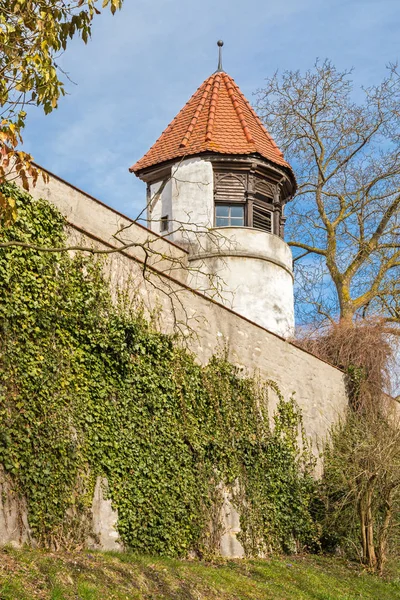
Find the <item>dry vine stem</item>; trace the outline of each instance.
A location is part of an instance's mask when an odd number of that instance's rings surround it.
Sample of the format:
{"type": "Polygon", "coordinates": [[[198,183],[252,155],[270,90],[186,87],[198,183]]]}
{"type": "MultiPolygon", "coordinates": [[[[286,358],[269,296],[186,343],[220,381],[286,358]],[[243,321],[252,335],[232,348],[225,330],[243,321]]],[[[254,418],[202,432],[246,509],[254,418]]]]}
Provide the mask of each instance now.
{"type": "MultiPolygon", "coordinates": [[[[14,247],[29,248],[35,251],[56,253],[68,251],[88,253],[101,256],[120,254],[128,256],[141,265],[142,279],[168,301],[169,309],[173,317],[174,329],[185,337],[194,333],[195,329],[190,324],[191,317],[182,296],[185,291],[182,287],[193,282],[196,290],[214,300],[230,305],[234,295],[225,291],[225,283],[219,272],[211,273],[203,260],[196,260],[196,266],[187,261],[187,248],[200,252],[205,249],[205,244],[209,243],[224,252],[234,246],[234,242],[225,237],[221,232],[214,231],[211,227],[198,226],[191,221],[189,213],[187,221],[171,221],[172,228],[168,233],[167,239],[179,238],[176,245],[181,246],[185,253],[174,252],[174,246],[162,243],[162,236],[149,230],[143,230],[141,223],[143,214],[157,199],[160,189],[147,200],[146,205],[135,218],[117,226],[110,240],[88,245],[88,236],[81,236],[77,243],[68,244],[64,247],[46,247],[24,241],[14,240],[0,243],[0,248],[10,248],[14,247]]],[[[174,168],[170,177],[166,181],[174,180],[179,165],[174,168]]]]}
{"type": "Polygon", "coordinates": [[[396,368],[397,359],[396,354],[397,340],[391,336],[391,330],[387,328],[386,322],[382,319],[364,319],[353,324],[343,321],[333,325],[320,334],[302,332],[302,337],[294,341],[299,345],[319,357],[343,369],[348,375],[351,399],[358,405],[370,411],[375,408],[381,410],[386,397],[384,391],[389,393],[393,388],[393,372],[396,368]]]}

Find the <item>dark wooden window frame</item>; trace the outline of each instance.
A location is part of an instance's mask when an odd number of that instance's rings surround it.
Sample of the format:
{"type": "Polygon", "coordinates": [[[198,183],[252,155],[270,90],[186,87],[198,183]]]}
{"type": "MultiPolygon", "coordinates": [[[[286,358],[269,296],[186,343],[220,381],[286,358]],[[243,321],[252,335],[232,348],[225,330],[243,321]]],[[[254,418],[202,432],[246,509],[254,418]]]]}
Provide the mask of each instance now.
{"type": "Polygon", "coordinates": [[[214,204],[214,226],[217,227],[224,227],[222,226],[217,226],[216,221],[217,223],[217,218],[216,211],[218,206],[242,206],[244,209],[244,214],[243,218],[244,224],[240,226],[231,225],[227,225],[227,226],[234,227],[246,227],[247,225],[247,202],[243,201],[233,200],[232,201],[216,202],[214,204]]]}
{"type": "Polygon", "coordinates": [[[267,202],[259,200],[253,200],[252,205],[252,226],[253,228],[273,234],[275,233],[275,225],[274,206],[267,202]],[[259,226],[262,219],[266,221],[268,220],[267,215],[269,215],[270,224],[270,228],[263,227],[259,226]]]}
{"type": "Polygon", "coordinates": [[[275,183],[258,171],[256,164],[248,163],[239,168],[233,162],[232,166],[225,164],[223,168],[214,169],[214,226],[217,227],[216,212],[216,207],[220,205],[231,205],[240,204],[244,206],[244,227],[253,228],[273,234],[280,235],[281,206],[276,196],[277,189],[275,183]]]}
{"type": "Polygon", "coordinates": [[[275,212],[273,204],[259,199],[249,199],[242,201],[234,199],[221,202],[214,202],[214,226],[217,227],[216,222],[217,217],[216,214],[216,210],[217,206],[225,206],[240,205],[244,207],[244,223],[243,227],[253,228],[273,234],[275,233],[275,223],[274,212],[275,212]],[[271,213],[271,231],[269,231],[260,227],[254,227],[253,217],[254,213],[254,207],[260,207],[263,211],[271,213]]]}
{"type": "Polygon", "coordinates": [[[169,229],[169,214],[162,216],[160,222],[160,232],[163,233],[168,231],[169,229]]]}

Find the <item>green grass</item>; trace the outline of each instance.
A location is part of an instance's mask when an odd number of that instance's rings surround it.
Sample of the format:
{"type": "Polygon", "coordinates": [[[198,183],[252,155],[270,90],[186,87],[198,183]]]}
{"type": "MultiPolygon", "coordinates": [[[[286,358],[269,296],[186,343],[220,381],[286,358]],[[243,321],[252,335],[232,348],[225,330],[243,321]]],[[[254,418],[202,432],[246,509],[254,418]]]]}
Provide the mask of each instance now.
{"type": "Polygon", "coordinates": [[[393,567],[390,576],[382,578],[368,574],[359,566],[341,559],[321,556],[287,557],[266,560],[218,561],[211,563],[135,556],[128,554],[102,553],[96,552],[52,553],[29,549],[20,550],[4,549],[0,551],[0,600],[150,600],[154,599],[201,600],[352,600],[360,599],[389,600],[400,600],[400,566],[393,567]]]}

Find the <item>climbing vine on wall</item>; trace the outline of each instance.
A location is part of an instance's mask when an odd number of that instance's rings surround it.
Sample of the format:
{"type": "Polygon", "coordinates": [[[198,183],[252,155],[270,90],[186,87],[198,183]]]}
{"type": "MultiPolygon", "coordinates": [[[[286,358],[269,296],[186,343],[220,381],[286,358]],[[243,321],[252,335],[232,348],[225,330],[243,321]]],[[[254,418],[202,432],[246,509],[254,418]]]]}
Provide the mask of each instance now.
{"type": "MultiPolygon", "coordinates": [[[[309,510],[314,492],[310,454],[304,436],[300,451],[301,416],[293,399],[284,402],[275,385],[244,376],[223,356],[215,357],[203,368],[174,338],[155,331],[138,312],[112,301],[109,287],[97,258],[60,252],[40,252],[28,248],[14,247],[0,250],[0,460],[17,493],[26,498],[30,526],[37,542],[47,546],[72,546],[83,543],[96,477],[107,477],[109,495],[119,515],[118,530],[125,545],[140,552],[182,556],[193,550],[202,555],[214,552],[219,532],[214,530],[218,526],[222,486],[232,490],[233,500],[241,513],[242,541],[248,554],[312,543],[316,531],[309,510]],[[271,427],[268,409],[268,393],[278,394],[278,402],[271,427]]],[[[1,241],[17,240],[50,247],[65,246],[64,220],[57,210],[45,201],[34,201],[29,195],[8,184],[6,192],[15,198],[18,214],[16,223],[0,232],[1,241]]]]}

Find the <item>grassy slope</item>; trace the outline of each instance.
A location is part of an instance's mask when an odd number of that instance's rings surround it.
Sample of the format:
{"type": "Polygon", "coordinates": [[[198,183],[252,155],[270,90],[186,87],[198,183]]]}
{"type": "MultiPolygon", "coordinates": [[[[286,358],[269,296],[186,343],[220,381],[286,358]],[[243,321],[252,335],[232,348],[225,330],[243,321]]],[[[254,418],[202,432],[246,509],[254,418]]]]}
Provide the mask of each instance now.
{"type": "Polygon", "coordinates": [[[270,560],[229,561],[212,564],[125,555],[94,553],[44,553],[33,550],[15,550],[10,549],[0,551],[0,600],[140,600],[161,599],[198,600],[309,600],[352,600],[359,599],[392,600],[400,599],[400,572],[394,573],[391,580],[383,580],[362,572],[356,565],[348,565],[344,560],[321,557],[294,557],[270,560]]]}

